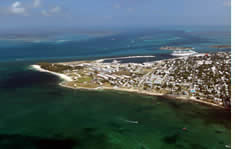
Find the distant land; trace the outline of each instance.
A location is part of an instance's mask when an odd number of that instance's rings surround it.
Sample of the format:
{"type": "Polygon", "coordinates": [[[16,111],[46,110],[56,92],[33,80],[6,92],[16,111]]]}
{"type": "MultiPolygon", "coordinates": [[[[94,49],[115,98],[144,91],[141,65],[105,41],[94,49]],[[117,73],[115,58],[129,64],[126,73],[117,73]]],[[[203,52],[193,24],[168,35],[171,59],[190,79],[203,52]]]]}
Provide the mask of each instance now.
{"type": "Polygon", "coordinates": [[[222,49],[226,48],[230,48],[231,50],[231,45],[214,45],[209,47],[213,48],[222,49]]]}
{"type": "MultiPolygon", "coordinates": [[[[182,47],[168,46],[163,46],[159,48],[161,49],[159,50],[191,50],[195,48],[189,47],[182,47]]],[[[214,45],[212,46],[208,46],[211,48],[223,49],[227,48],[231,48],[231,45],[214,45]]]]}
{"type": "Polygon", "coordinates": [[[163,96],[161,95],[172,97],[178,99],[193,100],[199,102],[221,107],[230,107],[231,95],[231,52],[217,52],[219,53],[202,54],[158,61],[149,62],[140,64],[141,63],[120,63],[114,59],[112,63],[103,63],[105,59],[90,61],[81,61],[58,63],[50,63],[44,62],[33,66],[36,70],[52,73],[61,77],[66,81],[59,84],[65,87],[76,89],[90,89],[94,90],[101,89],[110,89],[123,91],[134,92],[151,95],[163,96]]]}
{"type": "Polygon", "coordinates": [[[191,50],[194,48],[190,47],[181,47],[167,46],[163,46],[165,47],[160,47],[160,50],[191,50]]]}

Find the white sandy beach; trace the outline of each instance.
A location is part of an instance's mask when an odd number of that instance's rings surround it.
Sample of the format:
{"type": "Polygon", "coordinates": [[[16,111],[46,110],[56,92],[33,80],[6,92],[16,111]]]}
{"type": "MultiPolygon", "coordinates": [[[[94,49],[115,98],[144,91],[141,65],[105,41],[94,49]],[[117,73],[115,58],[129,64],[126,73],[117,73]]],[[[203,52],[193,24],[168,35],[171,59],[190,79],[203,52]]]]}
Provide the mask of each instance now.
{"type": "Polygon", "coordinates": [[[67,76],[67,75],[54,72],[49,71],[41,68],[40,65],[31,65],[32,68],[36,70],[41,72],[45,72],[55,75],[59,77],[65,81],[69,81],[67,82],[72,81],[73,81],[71,77],[67,76]]]}

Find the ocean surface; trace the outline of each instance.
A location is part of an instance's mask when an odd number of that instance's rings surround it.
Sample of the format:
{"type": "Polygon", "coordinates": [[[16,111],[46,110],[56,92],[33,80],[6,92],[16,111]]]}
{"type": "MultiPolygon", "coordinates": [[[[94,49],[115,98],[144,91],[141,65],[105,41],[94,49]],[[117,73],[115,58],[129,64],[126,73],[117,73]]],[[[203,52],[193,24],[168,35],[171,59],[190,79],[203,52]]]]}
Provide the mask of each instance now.
{"type": "MultiPolygon", "coordinates": [[[[139,94],[114,91],[97,91],[75,90],[65,88],[58,86],[60,79],[50,74],[35,71],[30,69],[30,65],[43,61],[65,61],[89,59],[95,59],[107,57],[115,57],[139,55],[155,55],[154,61],[160,59],[171,58],[170,51],[165,51],[158,49],[162,46],[189,46],[194,47],[197,52],[231,51],[228,49],[214,49],[209,47],[212,45],[230,45],[230,27],[177,27],[173,28],[149,29],[134,31],[117,32],[110,34],[67,34],[63,33],[42,37],[25,38],[5,39],[0,39],[0,144],[0,149],[49,149],[53,148],[60,149],[132,149],[222,149],[231,144],[231,112],[200,104],[171,99],[167,99],[163,97],[141,95],[139,94]]],[[[126,60],[126,62],[141,62],[154,60],[151,58],[136,59],[126,60]]]]}

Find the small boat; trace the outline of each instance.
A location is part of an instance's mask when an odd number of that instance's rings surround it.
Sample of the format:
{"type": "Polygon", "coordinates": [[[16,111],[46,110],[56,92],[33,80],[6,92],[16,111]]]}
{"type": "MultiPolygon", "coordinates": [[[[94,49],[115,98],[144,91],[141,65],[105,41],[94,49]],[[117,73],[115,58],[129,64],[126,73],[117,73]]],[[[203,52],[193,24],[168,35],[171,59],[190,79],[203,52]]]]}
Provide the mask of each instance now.
{"type": "Polygon", "coordinates": [[[129,123],[138,124],[140,122],[136,121],[124,119],[121,119],[121,120],[126,122],[129,123]]]}
{"type": "Polygon", "coordinates": [[[129,123],[138,124],[140,122],[136,121],[126,120],[125,121],[129,123]]]}
{"type": "Polygon", "coordinates": [[[171,55],[174,56],[188,56],[193,55],[198,53],[192,50],[176,50],[174,51],[173,51],[171,55]]]}

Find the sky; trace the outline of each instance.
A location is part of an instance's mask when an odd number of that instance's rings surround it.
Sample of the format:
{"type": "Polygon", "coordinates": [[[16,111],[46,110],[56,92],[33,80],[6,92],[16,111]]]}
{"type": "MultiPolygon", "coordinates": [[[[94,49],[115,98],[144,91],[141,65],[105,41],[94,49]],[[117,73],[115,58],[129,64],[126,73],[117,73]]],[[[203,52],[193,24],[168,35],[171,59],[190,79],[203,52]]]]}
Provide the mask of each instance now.
{"type": "Polygon", "coordinates": [[[0,29],[6,28],[39,27],[55,26],[60,27],[66,26],[83,27],[115,27],[149,26],[178,25],[231,25],[231,0],[0,0],[0,29]]]}

